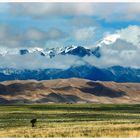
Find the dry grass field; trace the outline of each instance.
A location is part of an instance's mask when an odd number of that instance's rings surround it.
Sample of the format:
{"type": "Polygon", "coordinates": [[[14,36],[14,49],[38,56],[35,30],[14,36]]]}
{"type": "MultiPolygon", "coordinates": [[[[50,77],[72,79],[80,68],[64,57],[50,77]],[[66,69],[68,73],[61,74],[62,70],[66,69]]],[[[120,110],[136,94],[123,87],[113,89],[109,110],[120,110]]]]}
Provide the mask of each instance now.
{"type": "Polygon", "coordinates": [[[47,104],[45,105],[38,104],[34,105],[0,105],[0,137],[27,137],[25,138],[34,137],[118,137],[140,137],[140,105],[113,105],[107,104],[109,105],[99,104],[47,104]],[[31,118],[37,118],[36,127],[32,128],[30,122],[31,118]]]}

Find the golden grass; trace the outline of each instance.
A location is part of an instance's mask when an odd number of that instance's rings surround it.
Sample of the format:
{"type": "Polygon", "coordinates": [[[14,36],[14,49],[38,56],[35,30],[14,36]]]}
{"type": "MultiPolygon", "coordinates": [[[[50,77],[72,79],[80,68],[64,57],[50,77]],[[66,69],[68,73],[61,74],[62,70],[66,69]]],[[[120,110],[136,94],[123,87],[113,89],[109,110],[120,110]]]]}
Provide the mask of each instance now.
{"type": "Polygon", "coordinates": [[[106,137],[118,137],[116,138],[123,137],[140,137],[140,105],[110,105],[80,104],[81,105],[75,104],[69,105],[65,104],[55,105],[42,105],[12,106],[0,106],[0,137],[15,137],[19,138],[23,137],[28,138],[39,137],[43,138],[52,137],[106,137]],[[32,128],[30,122],[33,117],[37,117],[37,122],[36,127],[32,128]]]}
{"type": "Polygon", "coordinates": [[[140,137],[140,124],[114,124],[110,122],[94,122],[90,121],[92,122],[88,122],[70,123],[38,123],[37,126],[38,127],[32,128],[30,126],[26,127],[21,127],[11,128],[0,130],[0,137],[28,137],[26,138],[33,137],[140,137]]]}

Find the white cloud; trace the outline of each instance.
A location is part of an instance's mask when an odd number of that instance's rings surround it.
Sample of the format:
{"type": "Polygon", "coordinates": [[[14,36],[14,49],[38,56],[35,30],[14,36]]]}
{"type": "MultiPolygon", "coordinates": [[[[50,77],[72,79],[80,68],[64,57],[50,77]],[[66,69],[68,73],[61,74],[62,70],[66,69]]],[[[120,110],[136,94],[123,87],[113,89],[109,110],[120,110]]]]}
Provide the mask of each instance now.
{"type": "Polygon", "coordinates": [[[58,29],[54,28],[52,28],[47,32],[47,36],[48,40],[53,40],[57,39],[64,38],[68,35],[67,34],[58,29]]]}
{"type": "Polygon", "coordinates": [[[99,22],[98,24],[97,22],[94,18],[87,16],[81,17],[83,16],[75,16],[77,17],[73,17],[70,21],[69,24],[75,27],[81,28],[88,27],[93,27],[91,26],[95,27],[93,26],[98,27],[99,26],[99,22]]]}
{"type": "Polygon", "coordinates": [[[52,58],[52,59],[42,56],[38,54],[32,54],[28,55],[22,55],[24,56],[18,55],[12,55],[0,56],[0,68],[8,68],[25,69],[32,69],[30,70],[37,69],[42,69],[53,68],[62,69],[66,69],[73,65],[74,64],[75,64],[79,65],[83,63],[78,57],[69,55],[70,56],[66,56],[60,55],[52,58]]]}
{"type": "Polygon", "coordinates": [[[9,5],[11,6],[10,11],[14,14],[19,15],[23,15],[37,17],[56,16],[65,15],[92,15],[93,12],[92,5],[91,3],[67,3],[69,4],[63,3],[25,3],[19,4],[16,3],[14,4],[9,5]]]}
{"type": "Polygon", "coordinates": [[[67,35],[67,34],[60,30],[56,28],[52,28],[47,31],[44,31],[37,28],[32,28],[32,27],[25,30],[21,32],[20,30],[15,30],[17,29],[13,28],[9,25],[1,25],[0,23],[0,46],[5,47],[15,47],[13,48],[20,47],[29,47],[36,46],[43,47],[47,41],[54,40],[54,41],[57,40],[65,38],[67,35]]]}
{"type": "Polygon", "coordinates": [[[128,26],[128,27],[117,31],[120,35],[120,37],[121,39],[133,44],[134,45],[138,47],[140,47],[140,27],[135,25],[132,25],[128,26]]]}
{"type": "Polygon", "coordinates": [[[128,3],[126,7],[125,5],[124,11],[125,17],[123,18],[125,18],[129,21],[130,20],[134,20],[139,21],[140,12],[140,8],[138,7],[140,7],[140,3],[128,3]]]}
{"type": "Polygon", "coordinates": [[[139,48],[140,46],[140,26],[134,25],[129,25],[128,27],[124,28],[114,31],[114,33],[111,33],[107,32],[107,34],[105,34],[103,38],[98,44],[98,46],[102,46],[107,45],[108,47],[108,45],[113,48],[114,46],[114,50],[116,48],[118,49],[120,47],[122,49],[121,45],[126,47],[123,48],[126,49],[131,48],[131,49],[135,47],[136,49],[136,47],[139,48]]]}
{"type": "Polygon", "coordinates": [[[84,40],[91,39],[95,33],[96,29],[96,27],[88,27],[84,28],[81,28],[74,31],[74,38],[77,40],[84,40]]]}
{"type": "Polygon", "coordinates": [[[132,20],[139,21],[140,11],[140,3],[19,3],[17,4],[13,3],[15,4],[10,4],[10,13],[12,13],[16,15],[22,15],[27,16],[38,17],[57,16],[81,16],[94,16],[98,18],[99,19],[104,19],[109,22],[112,21],[128,21],[132,20]]]}
{"type": "Polygon", "coordinates": [[[115,31],[114,34],[107,34],[103,39],[103,40],[108,39],[108,42],[105,41],[103,42],[107,44],[102,44],[102,47],[100,48],[101,56],[100,58],[92,57],[91,56],[89,57],[87,56],[83,59],[87,62],[93,65],[100,67],[107,67],[115,65],[118,65],[130,67],[140,67],[140,56],[139,58],[140,50],[140,27],[135,25],[133,26],[131,25],[126,28],[115,31]],[[118,36],[117,39],[115,35],[119,35],[118,36]],[[112,38],[113,37],[114,37],[116,38],[112,38]]]}
{"type": "Polygon", "coordinates": [[[24,37],[28,40],[33,40],[37,41],[47,39],[47,35],[46,32],[41,31],[35,28],[31,28],[29,29],[25,32],[24,37]]]}
{"type": "Polygon", "coordinates": [[[85,61],[91,64],[92,65],[99,67],[103,67],[101,68],[108,67],[118,65],[126,67],[134,67],[138,68],[140,67],[140,63],[139,56],[140,50],[136,51],[135,49],[135,51],[129,50],[127,52],[127,50],[119,52],[119,51],[108,49],[110,50],[102,50],[102,57],[98,58],[94,57],[95,56],[91,57],[87,56],[83,58],[84,60],[85,61]]]}

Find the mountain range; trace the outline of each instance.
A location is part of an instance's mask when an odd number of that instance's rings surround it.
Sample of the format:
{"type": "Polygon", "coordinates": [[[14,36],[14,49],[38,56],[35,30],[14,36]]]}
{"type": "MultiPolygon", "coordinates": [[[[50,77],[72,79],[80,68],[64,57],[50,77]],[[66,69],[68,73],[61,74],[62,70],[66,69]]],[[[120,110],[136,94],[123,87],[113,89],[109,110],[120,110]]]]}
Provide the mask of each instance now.
{"type": "Polygon", "coordinates": [[[82,46],[76,46],[72,45],[67,47],[49,48],[51,49],[47,48],[43,49],[44,48],[37,48],[37,47],[26,49],[19,49],[15,48],[11,49],[3,48],[1,49],[0,54],[1,56],[14,55],[22,55],[20,56],[24,55],[35,54],[49,58],[56,57],[54,56],[61,55],[73,55],[81,57],[88,56],[92,56],[90,55],[94,56],[99,57],[101,56],[100,52],[100,48],[98,47],[93,48],[95,49],[89,49],[82,46]]]}
{"type": "Polygon", "coordinates": [[[46,48],[35,47],[27,48],[4,48],[0,48],[0,54],[1,56],[12,55],[23,55],[36,54],[50,58],[54,57],[58,55],[73,55],[81,57],[88,56],[94,56],[98,58],[101,57],[101,53],[100,49],[104,47],[105,46],[110,45],[110,46],[115,43],[119,39],[119,35],[114,34],[104,38],[96,43],[93,47],[90,48],[82,46],[71,45],[66,47],[62,46],[46,48]]]}
{"type": "Polygon", "coordinates": [[[89,65],[83,65],[79,66],[74,66],[64,70],[65,69],[46,69],[30,70],[24,69],[26,70],[8,69],[0,69],[0,81],[11,80],[18,80],[16,79],[25,80],[31,79],[40,80],[46,80],[64,78],[70,78],[74,77],[87,79],[92,80],[108,81],[123,82],[140,82],[140,69],[129,68],[125,68],[120,66],[115,66],[107,68],[99,68],[89,65]]]}
{"type": "MultiPolygon", "coordinates": [[[[82,64],[78,65],[74,64],[68,68],[64,69],[58,68],[46,68],[30,69],[24,68],[26,69],[20,69],[8,67],[0,67],[0,81],[11,80],[27,80],[31,79],[40,80],[46,80],[64,78],[70,78],[74,77],[87,79],[92,80],[108,81],[123,82],[140,82],[140,68],[126,67],[118,65],[114,65],[109,67],[98,67],[93,64],[87,63],[89,62],[85,62],[82,64]]],[[[118,34],[114,34],[114,35],[109,36],[100,41],[93,47],[89,48],[81,46],[77,46],[73,45],[66,47],[43,48],[33,47],[35,48],[11,48],[13,49],[5,48],[0,48],[0,54],[3,59],[7,56],[15,56],[17,55],[22,57],[23,56],[33,55],[36,54],[33,58],[36,59],[36,55],[41,56],[39,57],[51,59],[57,56],[75,56],[79,58],[81,60],[86,56],[93,56],[93,60],[94,58],[98,59],[102,58],[102,48],[106,47],[111,47],[116,44],[115,48],[119,47],[118,40],[119,42],[123,42],[125,47],[131,45],[128,43],[124,42],[120,40],[120,36],[118,34]]]]}

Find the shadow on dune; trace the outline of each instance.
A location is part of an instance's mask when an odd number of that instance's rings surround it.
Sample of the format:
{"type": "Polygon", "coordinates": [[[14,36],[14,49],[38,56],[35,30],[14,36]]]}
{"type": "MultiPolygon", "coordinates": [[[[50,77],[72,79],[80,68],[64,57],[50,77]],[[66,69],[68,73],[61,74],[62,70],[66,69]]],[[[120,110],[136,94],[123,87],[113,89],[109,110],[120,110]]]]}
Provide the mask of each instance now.
{"type": "Polygon", "coordinates": [[[90,87],[85,87],[77,88],[81,91],[87,93],[92,94],[96,96],[103,96],[112,98],[121,97],[125,95],[125,92],[122,91],[118,91],[105,86],[103,84],[95,82],[87,82],[87,85],[90,87]]]}
{"type": "Polygon", "coordinates": [[[45,89],[44,85],[41,83],[36,83],[30,82],[32,83],[23,83],[25,84],[21,83],[15,83],[8,85],[6,85],[0,84],[0,94],[4,94],[2,95],[7,94],[14,95],[19,93],[17,92],[23,92],[27,90],[34,91],[38,89],[45,89]]]}
{"type": "Polygon", "coordinates": [[[41,99],[36,102],[39,103],[48,102],[63,103],[74,103],[80,101],[85,101],[80,98],[76,96],[72,95],[63,95],[55,93],[51,93],[48,95],[44,95],[44,98],[41,99]]]}

